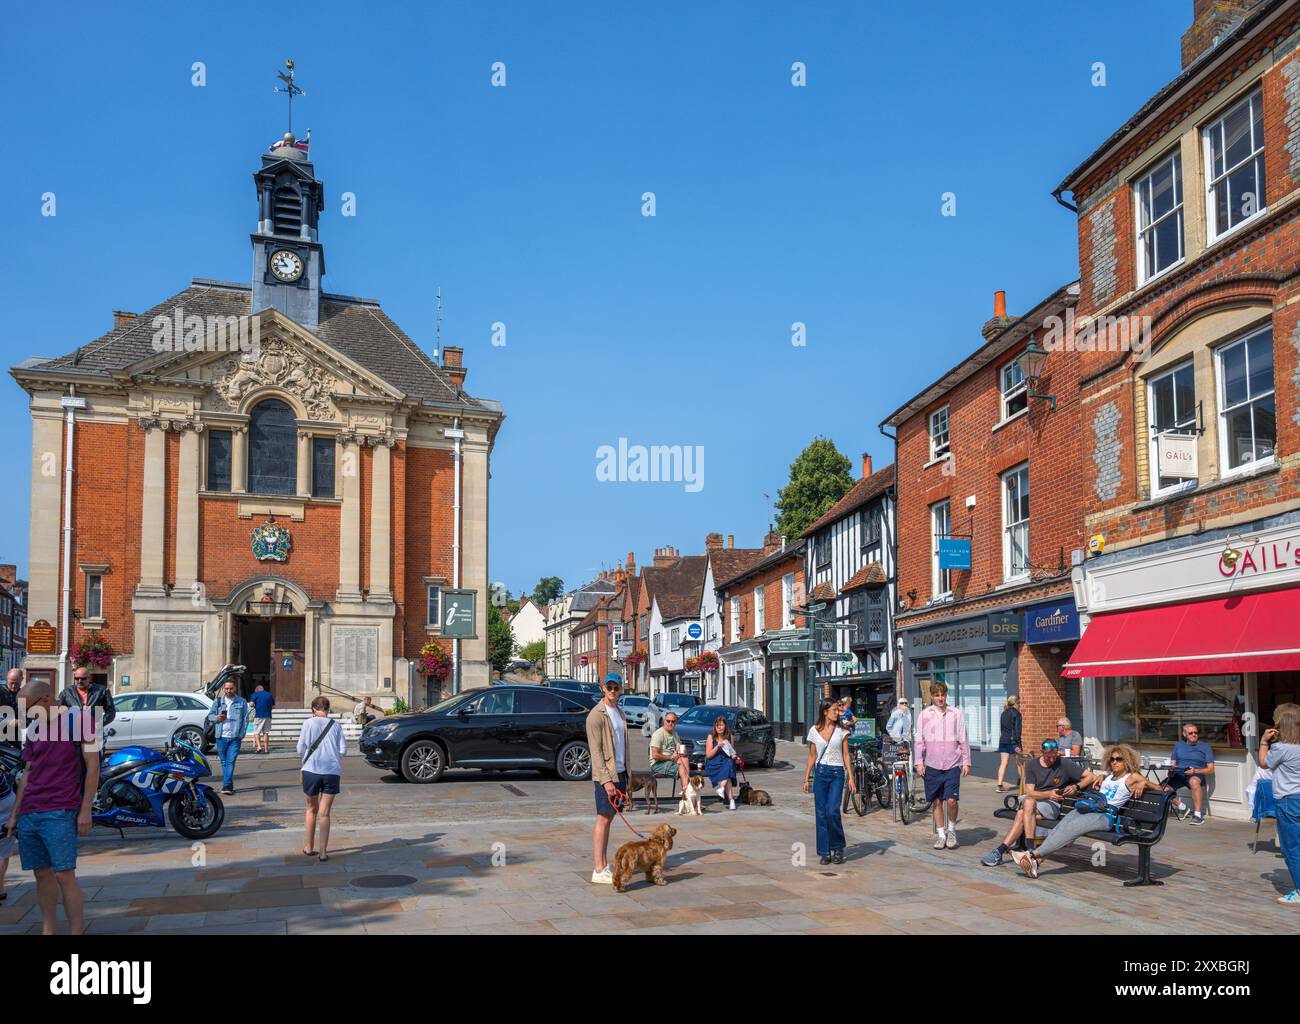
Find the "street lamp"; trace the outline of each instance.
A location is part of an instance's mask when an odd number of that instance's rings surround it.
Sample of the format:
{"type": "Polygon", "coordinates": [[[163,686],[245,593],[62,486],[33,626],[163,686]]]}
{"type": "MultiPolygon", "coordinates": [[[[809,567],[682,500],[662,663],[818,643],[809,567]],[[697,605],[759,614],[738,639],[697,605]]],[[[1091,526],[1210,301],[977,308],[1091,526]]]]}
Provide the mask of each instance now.
{"type": "Polygon", "coordinates": [[[1048,357],[1048,352],[1038,345],[1032,336],[1020,360],[1022,372],[1027,384],[1027,397],[1040,399],[1048,401],[1052,412],[1056,407],[1056,399],[1054,395],[1040,393],[1036,391],[1036,386],[1040,380],[1048,357]]]}

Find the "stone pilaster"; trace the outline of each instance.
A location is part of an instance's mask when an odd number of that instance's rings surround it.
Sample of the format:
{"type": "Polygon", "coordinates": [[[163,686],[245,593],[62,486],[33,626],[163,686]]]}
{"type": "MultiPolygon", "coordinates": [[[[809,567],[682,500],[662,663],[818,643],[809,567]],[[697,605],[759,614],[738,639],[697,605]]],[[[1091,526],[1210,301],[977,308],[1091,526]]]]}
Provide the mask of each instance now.
{"type": "Polygon", "coordinates": [[[198,494],[201,475],[200,461],[202,448],[198,429],[187,423],[181,434],[177,488],[176,581],[177,588],[193,592],[199,577],[199,509],[198,494]]]}
{"type": "Polygon", "coordinates": [[[371,598],[391,596],[391,459],[390,440],[379,438],[374,445],[372,463],[369,581],[368,585],[371,598]]]}
{"type": "Polygon", "coordinates": [[[136,593],[164,595],[164,565],[166,450],[166,431],[169,421],[152,418],[141,418],[139,422],[146,436],[142,484],[140,578],[136,593]]]}
{"type": "Polygon", "coordinates": [[[336,599],[340,601],[360,601],[360,546],[361,512],[360,447],[359,438],[353,434],[339,434],[336,443],[336,486],[341,481],[342,507],[340,521],[339,550],[339,587],[336,599]]]}
{"type": "Polygon", "coordinates": [[[312,434],[299,430],[297,446],[297,473],[296,494],[301,497],[310,497],[312,485],[312,434]]]}
{"type": "Polygon", "coordinates": [[[232,437],[231,452],[231,487],[232,493],[247,493],[247,427],[243,425],[236,425],[231,428],[232,437]]]}
{"type": "Polygon", "coordinates": [[[29,586],[28,611],[29,623],[43,619],[56,626],[59,622],[60,550],[64,444],[63,419],[58,411],[33,412],[32,437],[31,507],[29,539],[29,586]]]}

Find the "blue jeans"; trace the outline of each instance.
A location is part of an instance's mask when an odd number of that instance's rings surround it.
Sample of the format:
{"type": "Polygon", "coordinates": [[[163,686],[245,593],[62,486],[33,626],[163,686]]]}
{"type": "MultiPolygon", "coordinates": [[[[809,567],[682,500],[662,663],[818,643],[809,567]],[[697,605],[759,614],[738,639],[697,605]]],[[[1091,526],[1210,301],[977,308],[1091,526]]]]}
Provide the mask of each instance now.
{"type": "Polygon", "coordinates": [[[829,856],[833,852],[843,851],[846,843],[841,817],[841,809],[845,779],[844,769],[837,766],[817,765],[814,772],[813,787],[816,815],[816,844],[819,857],[829,856]]]}
{"type": "Polygon", "coordinates": [[[1295,794],[1275,800],[1277,834],[1283,857],[1291,876],[1293,888],[1300,888],[1300,794],[1295,794]]]}
{"type": "Polygon", "coordinates": [[[233,779],[235,764],[240,751],[242,737],[237,738],[217,738],[216,747],[219,759],[222,766],[223,788],[233,788],[233,779]]]}

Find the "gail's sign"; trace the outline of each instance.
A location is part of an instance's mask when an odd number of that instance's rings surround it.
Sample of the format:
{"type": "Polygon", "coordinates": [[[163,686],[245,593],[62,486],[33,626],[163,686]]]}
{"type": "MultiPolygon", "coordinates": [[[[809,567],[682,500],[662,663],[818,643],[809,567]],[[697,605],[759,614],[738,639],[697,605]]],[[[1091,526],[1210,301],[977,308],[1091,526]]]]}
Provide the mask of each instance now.
{"type": "Polygon", "coordinates": [[[1163,433],[1157,436],[1157,458],[1159,475],[1163,477],[1185,479],[1196,479],[1198,474],[1197,439],[1194,435],[1163,433]]]}
{"type": "Polygon", "coordinates": [[[1219,574],[1226,578],[1240,577],[1300,567],[1300,542],[1288,539],[1264,543],[1256,543],[1247,547],[1237,548],[1230,545],[1220,554],[1218,564],[1219,574]]]}

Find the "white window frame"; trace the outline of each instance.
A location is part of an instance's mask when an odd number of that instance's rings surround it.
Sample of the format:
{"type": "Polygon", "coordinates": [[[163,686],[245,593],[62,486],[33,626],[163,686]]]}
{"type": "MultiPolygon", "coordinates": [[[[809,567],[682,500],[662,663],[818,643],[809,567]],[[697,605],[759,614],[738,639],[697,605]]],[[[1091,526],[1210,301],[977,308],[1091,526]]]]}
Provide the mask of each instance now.
{"type": "Polygon", "coordinates": [[[951,579],[952,570],[944,570],[939,568],[939,540],[941,536],[949,536],[951,532],[951,524],[950,501],[946,499],[930,505],[930,512],[932,548],[932,570],[931,591],[933,599],[938,599],[952,594],[951,579]]]}
{"type": "Polygon", "coordinates": [[[652,641],[652,653],[659,656],[662,652],[662,631],[657,631],[653,634],[652,641]]]}
{"type": "MultiPolygon", "coordinates": [[[[1265,192],[1267,183],[1263,159],[1265,150],[1262,103],[1262,86],[1257,86],[1230,106],[1212,122],[1202,129],[1202,136],[1206,189],[1205,200],[1206,210],[1207,243],[1212,243],[1241,228],[1267,211],[1266,196],[1259,196],[1255,211],[1234,225],[1220,228],[1217,222],[1216,186],[1253,161],[1259,160],[1256,178],[1257,186],[1262,173],[1265,178],[1265,192]],[[1252,140],[1256,146],[1247,157],[1231,167],[1225,166],[1223,172],[1216,176],[1213,169],[1213,135],[1217,129],[1221,141],[1225,141],[1223,134],[1225,121],[1243,105],[1252,106],[1251,126],[1252,140]],[[1253,106],[1257,101],[1260,105],[1260,138],[1254,139],[1254,125],[1253,106]]],[[[1223,152],[1226,159],[1226,145],[1223,152]]]]}
{"type": "Polygon", "coordinates": [[[83,618],[100,621],[103,617],[103,574],[93,573],[86,575],[86,584],[85,601],[86,609],[83,618]],[[97,606],[92,603],[92,595],[96,598],[97,606]]]}
{"type": "Polygon", "coordinates": [[[1023,495],[1031,500],[1028,463],[1026,462],[1001,474],[1001,484],[1003,532],[1003,557],[1004,581],[1009,582],[1027,579],[1030,574],[1029,544],[1030,540],[1030,514],[1027,508],[1023,518],[1012,518],[1018,515],[1019,509],[1013,506],[1010,490],[1012,482],[1023,480],[1023,495]],[[1016,572],[1013,566],[1013,548],[1017,534],[1022,535],[1024,564],[1022,571],[1016,572]]]}
{"type": "Polygon", "coordinates": [[[681,627],[673,627],[670,632],[670,651],[676,651],[680,650],[681,644],[681,627]]]}
{"type": "Polygon", "coordinates": [[[1158,454],[1158,445],[1159,435],[1156,430],[1154,390],[1158,383],[1182,371],[1191,370],[1193,377],[1193,407],[1191,411],[1189,423],[1194,428],[1196,424],[1195,378],[1195,369],[1193,360],[1187,359],[1152,376],[1146,382],[1146,394],[1149,440],[1149,456],[1150,487],[1152,497],[1158,497],[1193,488],[1198,484],[1197,478],[1187,478],[1174,485],[1161,487],[1158,454]]]}
{"type": "MultiPolygon", "coordinates": [[[[1229,468],[1227,418],[1233,411],[1250,406],[1267,397],[1274,397],[1275,434],[1277,417],[1276,408],[1276,346],[1270,323],[1215,348],[1214,359],[1218,405],[1218,438],[1219,442],[1220,478],[1224,479],[1256,471],[1262,468],[1275,464],[1277,439],[1275,435],[1273,454],[1247,462],[1235,468],[1229,468]],[[1222,362],[1224,354],[1266,333],[1269,335],[1272,358],[1272,388],[1257,395],[1252,395],[1243,402],[1227,408],[1226,383],[1222,362]]],[[[1247,384],[1249,384],[1249,372],[1247,372],[1247,384]]],[[[1252,434],[1254,421],[1252,416],[1252,434]]]]}
{"type": "Polygon", "coordinates": [[[1003,422],[1027,412],[1028,406],[1027,390],[1028,386],[1019,358],[1015,358],[999,369],[1000,411],[1003,422]],[[1025,407],[1012,413],[1008,411],[1009,402],[1021,395],[1025,395],[1025,407]],[[1013,370],[1019,374],[1019,380],[1008,387],[1008,373],[1013,370]]]}
{"type": "Polygon", "coordinates": [[[740,597],[733,597],[730,602],[731,630],[731,639],[733,643],[740,639],[740,597]]]}
{"type": "Polygon", "coordinates": [[[428,584],[426,587],[426,628],[440,628],[441,624],[441,594],[442,588],[436,584],[428,584]],[[429,617],[430,604],[435,600],[435,593],[436,591],[437,614],[429,617]]]}
{"type": "Polygon", "coordinates": [[[754,590],[754,610],[755,626],[753,636],[761,636],[765,631],[765,595],[763,586],[759,585],[754,590]]]}
{"type": "Polygon", "coordinates": [[[935,461],[943,457],[950,455],[951,449],[949,406],[945,405],[931,413],[929,419],[930,451],[930,461],[935,461]],[[942,437],[942,443],[938,440],[942,437]]]}
{"type": "Polygon", "coordinates": [[[1185,200],[1184,183],[1181,168],[1181,153],[1178,149],[1150,168],[1147,173],[1133,183],[1135,210],[1134,222],[1137,234],[1138,267],[1139,283],[1145,283],[1167,272],[1182,263],[1186,254],[1184,207],[1185,200]],[[1147,236],[1155,237],[1155,233],[1163,223],[1172,218],[1177,218],[1177,257],[1159,270],[1148,265],[1146,240],[1147,236]],[[1143,227],[1143,220],[1148,207],[1145,199],[1153,194],[1153,179],[1170,164],[1173,170],[1175,201],[1171,209],[1143,227]]]}
{"type": "Polygon", "coordinates": [[[789,573],[782,577],[782,629],[790,629],[793,624],[793,602],[795,578],[795,573],[789,573]]]}

